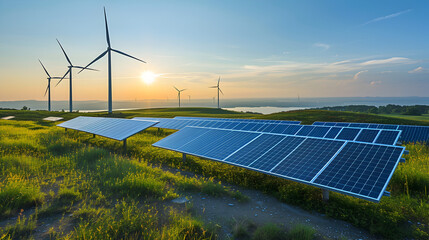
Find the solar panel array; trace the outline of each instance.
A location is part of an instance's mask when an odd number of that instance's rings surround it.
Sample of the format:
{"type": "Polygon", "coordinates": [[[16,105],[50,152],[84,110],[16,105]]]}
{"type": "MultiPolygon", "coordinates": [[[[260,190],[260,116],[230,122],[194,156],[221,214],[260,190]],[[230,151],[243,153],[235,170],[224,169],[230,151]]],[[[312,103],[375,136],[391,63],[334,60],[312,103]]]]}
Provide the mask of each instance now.
{"type": "Polygon", "coordinates": [[[72,129],[94,134],[121,141],[127,138],[156,124],[158,122],[152,121],[142,121],[127,119],[112,118],[90,117],[80,116],[65,122],[58,124],[57,126],[69,129],[72,129]]]}
{"type": "Polygon", "coordinates": [[[398,140],[404,142],[425,142],[429,141],[429,126],[424,126],[402,125],[381,124],[365,123],[356,123],[334,122],[314,122],[313,125],[318,126],[334,126],[349,127],[362,128],[377,129],[381,129],[402,130],[401,134],[398,140]]]}
{"type": "Polygon", "coordinates": [[[369,129],[338,127],[315,126],[309,125],[303,125],[289,124],[274,122],[275,123],[267,122],[249,122],[214,120],[187,119],[155,118],[147,118],[135,117],[136,120],[157,120],[160,122],[154,127],[179,130],[189,126],[224,129],[238,130],[256,132],[261,132],[283,134],[302,136],[307,136],[334,139],[357,141],[372,143],[378,143],[392,145],[396,144],[397,141],[401,132],[397,130],[369,129]]]}
{"type": "Polygon", "coordinates": [[[257,119],[239,119],[223,118],[219,118],[199,117],[184,117],[178,116],[173,119],[192,120],[200,120],[213,121],[211,120],[218,121],[223,121],[242,122],[246,122],[265,123],[274,123],[293,124],[299,124],[302,122],[301,121],[281,120],[277,120],[257,119]]]}
{"type": "Polygon", "coordinates": [[[380,200],[395,169],[404,151],[404,147],[330,139],[279,134],[193,127],[186,127],[181,130],[153,144],[153,146],[180,152],[226,163],[253,170],[349,195],[376,202],[380,200]]]}

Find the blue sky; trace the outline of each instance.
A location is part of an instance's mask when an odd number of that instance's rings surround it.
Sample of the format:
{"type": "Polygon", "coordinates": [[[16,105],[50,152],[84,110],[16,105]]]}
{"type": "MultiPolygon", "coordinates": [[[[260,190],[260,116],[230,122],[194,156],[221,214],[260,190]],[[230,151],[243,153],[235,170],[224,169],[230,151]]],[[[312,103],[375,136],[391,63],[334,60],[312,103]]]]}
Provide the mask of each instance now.
{"type": "MultiPolygon", "coordinates": [[[[149,63],[143,64],[116,54],[113,55],[114,100],[175,98],[176,93],[172,86],[188,89],[186,93],[195,98],[211,98],[216,95],[215,90],[207,87],[214,85],[219,75],[222,79],[221,86],[226,98],[268,97],[327,97],[368,96],[428,96],[429,58],[429,36],[427,24],[429,20],[429,1],[8,1],[0,0],[0,100],[45,99],[43,95],[46,84],[45,75],[37,60],[41,59],[52,75],[62,75],[66,70],[66,61],[54,39],[59,39],[75,65],[86,65],[106,49],[103,9],[106,5],[112,47],[140,58],[149,63]],[[139,76],[146,71],[151,71],[159,75],[155,82],[149,85],[144,83],[139,76]]],[[[107,59],[103,59],[93,65],[99,72],[74,73],[74,99],[79,100],[107,99],[107,59]]],[[[68,85],[66,80],[52,90],[53,100],[68,100],[68,85]]]]}

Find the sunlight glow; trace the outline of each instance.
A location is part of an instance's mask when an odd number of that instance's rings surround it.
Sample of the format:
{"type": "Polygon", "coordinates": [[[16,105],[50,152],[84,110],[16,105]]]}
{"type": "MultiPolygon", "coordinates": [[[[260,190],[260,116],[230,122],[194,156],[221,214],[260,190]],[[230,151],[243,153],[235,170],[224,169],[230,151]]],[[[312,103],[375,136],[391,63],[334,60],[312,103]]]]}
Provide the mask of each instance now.
{"type": "Polygon", "coordinates": [[[146,71],[141,74],[141,80],[148,85],[152,84],[156,79],[159,75],[154,73],[151,71],[146,71]]]}

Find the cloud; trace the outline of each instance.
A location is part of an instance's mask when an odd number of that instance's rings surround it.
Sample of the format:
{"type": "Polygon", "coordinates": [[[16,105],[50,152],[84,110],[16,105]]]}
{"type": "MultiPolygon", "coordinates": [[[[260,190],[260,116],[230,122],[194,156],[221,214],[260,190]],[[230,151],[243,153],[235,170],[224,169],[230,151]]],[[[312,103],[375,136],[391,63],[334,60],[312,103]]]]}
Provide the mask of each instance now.
{"type": "Polygon", "coordinates": [[[424,68],[420,66],[421,67],[417,67],[416,69],[414,69],[407,72],[411,74],[416,73],[423,72],[424,70],[424,68]]]}
{"type": "Polygon", "coordinates": [[[326,50],[330,48],[330,45],[323,43],[317,43],[313,44],[313,46],[325,49],[326,50]]]}
{"type": "Polygon", "coordinates": [[[387,59],[371,60],[361,63],[362,66],[376,65],[387,64],[397,64],[399,63],[403,64],[412,63],[413,61],[409,60],[411,59],[400,57],[392,57],[387,59]]]}
{"type": "Polygon", "coordinates": [[[362,25],[365,25],[376,22],[386,20],[388,19],[397,17],[403,14],[407,13],[411,11],[411,9],[406,9],[408,10],[403,11],[388,15],[376,18],[369,21],[362,25]]]}
{"type": "Polygon", "coordinates": [[[360,71],[354,75],[353,79],[356,80],[358,79],[360,74],[367,72],[369,71],[367,70],[364,70],[360,71]]]}
{"type": "Polygon", "coordinates": [[[374,86],[379,85],[383,82],[381,81],[373,81],[369,83],[371,84],[369,85],[374,86]]]}

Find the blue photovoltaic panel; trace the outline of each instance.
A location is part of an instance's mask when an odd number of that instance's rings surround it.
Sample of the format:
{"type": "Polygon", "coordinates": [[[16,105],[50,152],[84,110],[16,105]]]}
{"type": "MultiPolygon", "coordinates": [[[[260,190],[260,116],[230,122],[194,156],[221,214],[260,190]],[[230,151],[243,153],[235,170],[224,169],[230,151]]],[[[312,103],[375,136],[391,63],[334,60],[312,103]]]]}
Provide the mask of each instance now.
{"type": "Polygon", "coordinates": [[[318,137],[323,138],[327,133],[330,129],[330,127],[319,126],[315,126],[317,127],[314,127],[312,131],[307,135],[313,137],[318,137]]]}
{"type": "Polygon", "coordinates": [[[354,140],[359,133],[361,129],[355,128],[343,128],[343,129],[338,135],[336,138],[336,139],[349,140],[354,140]]]}
{"type": "Polygon", "coordinates": [[[246,166],[250,165],[255,160],[256,156],[260,156],[266,153],[267,149],[269,149],[274,146],[286,138],[286,136],[266,134],[263,134],[257,138],[241,149],[234,154],[224,160],[225,161],[234,164],[246,166]]]}
{"type": "Polygon", "coordinates": [[[336,123],[335,126],[340,127],[348,127],[351,125],[349,123],[345,123],[339,122],[341,123],[336,123]]]}
{"type": "Polygon", "coordinates": [[[323,139],[308,137],[288,136],[265,133],[257,133],[228,130],[187,127],[152,145],[169,149],[231,164],[315,186],[377,202],[379,201],[402,154],[404,147],[375,144],[349,142],[341,140],[323,139]],[[194,140],[189,136],[194,135],[194,140]],[[178,145],[173,142],[180,142],[178,145]]]}
{"type": "Polygon", "coordinates": [[[275,167],[271,172],[274,173],[291,178],[298,179],[305,181],[309,181],[313,179],[317,173],[321,170],[342,146],[343,146],[344,142],[340,141],[320,139],[307,138],[302,144],[275,167]]]}
{"type": "Polygon", "coordinates": [[[152,145],[189,154],[220,161],[227,157],[238,149],[251,141],[260,135],[259,133],[255,133],[236,131],[216,129],[197,128],[193,127],[187,127],[152,145]],[[190,137],[194,133],[194,139],[190,137]],[[170,136],[172,136],[171,141],[170,136]]]}
{"type": "Polygon", "coordinates": [[[344,123],[322,122],[314,122],[313,125],[322,126],[329,126],[336,123],[336,126],[348,124],[352,127],[376,129],[382,130],[383,129],[396,130],[400,130],[402,131],[398,140],[404,142],[425,142],[429,141],[429,126],[421,126],[403,125],[381,124],[377,124],[369,123],[371,124],[363,123],[344,123]]]}
{"type": "Polygon", "coordinates": [[[362,143],[348,142],[342,150],[314,181],[314,183],[340,190],[342,192],[369,200],[378,202],[383,194],[392,174],[396,167],[403,152],[404,148],[392,146],[386,146],[362,143]]]}
{"type": "Polygon", "coordinates": [[[429,139],[429,127],[427,126],[406,126],[400,125],[397,129],[402,131],[399,140],[405,142],[427,142],[429,139]]]}
{"type": "Polygon", "coordinates": [[[382,130],[378,136],[375,141],[375,143],[383,144],[392,145],[396,143],[400,133],[400,131],[396,130],[382,130]]]}
{"type": "Polygon", "coordinates": [[[296,134],[303,126],[299,125],[290,125],[283,133],[283,134],[287,134],[292,135],[296,134]]]}
{"type": "Polygon", "coordinates": [[[378,135],[380,131],[381,130],[369,129],[362,129],[362,130],[355,140],[356,141],[372,143],[378,135]]]}
{"type": "Polygon", "coordinates": [[[303,137],[288,136],[272,148],[267,151],[259,157],[254,159],[254,162],[249,165],[250,167],[268,172],[280,162],[302,143],[306,139],[303,137]]]}
{"type": "Polygon", "coordinates": [[[85,132],[94,134],[121,141],[127,138],[156,124],[158,122],[152,121],[141,121],[128,119],[112,118],[92,117],[88,117],[80,116],[70,120],[62,123],[57,125],[57,126],[65,128],[72,129],[85,132]]]}
{"type": "Polygon", "coordinates": [[[281,134],[282,133],[290,126],[292,125],[279,124],[271,130],[271,133],[277,133],[281,134]]]}
{"type": "Polygon", "coordinates": [[[332,139],[336,138],[336,137],[342,129],[341,127],[331,127],[331,128],[328,132],[324,137],[324,138],[328,138],[332,139]]]}
{"type": "Polygon", "coordinates": [[[184,145],[194,140],[199,140],[197,139],[210,131],[208,129],[200,128],[184,128],[175,134],[171,134],[166,138],[162,139],[155,144],[162,146],[167,149],[173,150],[177,150],[178,149],[184,145]]]}
{"type": "Polygon", "coordinates": [[[303,126],[296,134],[296,135],[301,136],[306,136],[313,130],[314,126],[303,126]]]}

